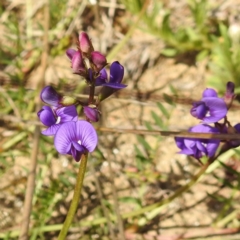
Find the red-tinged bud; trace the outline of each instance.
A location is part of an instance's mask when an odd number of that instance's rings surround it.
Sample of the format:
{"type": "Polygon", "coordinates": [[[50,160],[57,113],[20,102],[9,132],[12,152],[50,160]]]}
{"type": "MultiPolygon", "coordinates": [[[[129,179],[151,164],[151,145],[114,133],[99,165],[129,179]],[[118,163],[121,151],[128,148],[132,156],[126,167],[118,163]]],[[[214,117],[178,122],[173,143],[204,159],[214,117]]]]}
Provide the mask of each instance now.
{"type": "Polygon", "coordinates": [[[83,58],[81,52],[77,51],[73,56],[72,61],[72,65],[73,73],[85,76],[86,74],[86,70],[83,58]]]}
{"type": "Polygon", "coordinates": [[[84,32],[81,32],[79,35],[79,44],[80,50],[84,53],[88,55],[90,55],[93,50],[94,52],[94,48],[93,48],[91,40],[89,38],[88,34],[84,32]]]}
{"type": "Polygon", "coordinates": [[[226,91],[224,97],[223,97],[228,109],[230,108],[234,99],[236,95],[234,94],[235,84],[232,82],[228,82],[226,86],[226,91]]]}
{"type": "Polygon", "coordinates": [[[77,51],[73,49],[68,49],[66,52],[66,54],[71,61],[72,61],[73,57],[77,51]]]}
{"type": "Polygon", "coordinates": [[[92,52],[91,53],[91,60],[92,62],[95,66],[97,71],[99,71],[103,69],[107,64],[107,61],[105,56],[99,52],[98,51],[94,51],[92,52]]]}
{"type": "Polygon", "coordinates": [[[94,106],[88,105],[90,106],[85,106],[83,107],[84,111],[84,113],[89,120],[93,122],[95,122],[99,121],[99,115],[100,115],[98,110],[94,104],[94,106]]]}

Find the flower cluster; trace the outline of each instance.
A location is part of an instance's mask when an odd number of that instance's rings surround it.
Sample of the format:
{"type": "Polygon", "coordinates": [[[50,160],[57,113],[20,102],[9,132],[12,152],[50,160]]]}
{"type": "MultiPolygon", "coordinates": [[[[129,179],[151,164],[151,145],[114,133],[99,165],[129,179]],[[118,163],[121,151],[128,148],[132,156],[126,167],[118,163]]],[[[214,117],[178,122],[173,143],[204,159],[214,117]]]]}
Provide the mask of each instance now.
{"type": "Polygon", "coordinates": [[[76,98],[75,98],[58,93],[52,86],[45,86],[41,92],[40,98],[48,106],[44,106],[37,114],[40,120],[47,128],[41,132],[42,134],[48,136],[54,136],[54,144],[57,151],[61,154],[71,154],[76,161],[80,161],[82,154],[93,151],[96,147],[98,140],[97,134],[90,122],[97,122],[100,116],[100,112],[98,109],[100,102],[119,90],[128,86],[121,83],[124,75],[124,68],[120,63],[116,61],[111,64],[110,69],[110,77],[108,77],[106,67],[108,63],[105,56],[101,53],[94,50],[92,43],[85,31],[79,34],[79,41],[77,46],[77,50],[73,49],[67,49],[66,54],[71,62],[71,66],[73,73],[79,75],[85,79],[90,89],[89,97],[87,102],[82,102],[76,98]],[[77,106],[81,105],[86,119],[87,120],[79,120],[78,117],[77,106]],[[95,95],[95,87],[102,87],[97,98],[95,95]]]}
{"type": "MultiPolygon", "coordinates": [[[[193,107],[190,111],[191,115],[196,118],[202,120],[201,124],[193,127],[189,128],[188,132],[205,133],[211,133],[215,134],[220,133],[240,133],[240,124],[236,124],[233,128],[227,118],[227,113],[232,104],[233,99],[235,98],[234,89],[235,88],[234,83],[228,82],[226,87],[226,91],[224,97],[220,98],[215,90],[210,88],[205,89],[202,95],[202,99],[199,101],[193,103],[193,107]],[[223,119],[222,123],[218,122],[223,119]],[[208,125],[210,124],[214,126],[208,125]]],[[[199,160],[202,156],[206,156],[213,159],[220,144],[220,140],[212,139],[183,138],[179,137],[175,137],[175,141],[177,145],[181,150],[179,153],[189,155],[199,160]]],[[[221,147],[220,152],[226,151],[231,148],[239,146],[240,142],[238,141],[229,140],[224,143],[221,147]]]]}

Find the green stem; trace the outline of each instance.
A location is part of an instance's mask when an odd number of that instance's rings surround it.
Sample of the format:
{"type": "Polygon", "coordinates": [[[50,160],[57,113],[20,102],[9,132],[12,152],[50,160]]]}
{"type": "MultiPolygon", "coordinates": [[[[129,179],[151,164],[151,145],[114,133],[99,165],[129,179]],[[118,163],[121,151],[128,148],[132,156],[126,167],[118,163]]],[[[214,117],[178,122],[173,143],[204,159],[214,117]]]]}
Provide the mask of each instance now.
{"type": "Polygon", "coordinates": [[[81,191],[83,183],[84,176],[86,169],[87,164],[88,154],[84,155],[82,155],[82,157],[80,161],[78,174],[77,177],[73,198],[66,218],[60,233],[58,237],[58,240],[63,240],[65,239],[71,224],[78,206],[81,194],[81,191]]]}

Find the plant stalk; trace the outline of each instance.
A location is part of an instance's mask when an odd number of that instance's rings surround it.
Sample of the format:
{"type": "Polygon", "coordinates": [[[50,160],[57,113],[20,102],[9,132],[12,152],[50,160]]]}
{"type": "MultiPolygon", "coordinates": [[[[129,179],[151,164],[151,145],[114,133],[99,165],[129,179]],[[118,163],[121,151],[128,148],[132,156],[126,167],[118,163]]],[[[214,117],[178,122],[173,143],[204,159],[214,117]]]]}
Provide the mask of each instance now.
{"type": "Polygon", "coordinates": [[[81,192],[83,184],[84,177],[86,170],[88,155],[88,153],[83,155],[80,161],[78,174],[77,177],[73,198],[64,223],[62,228],[59,234],[58,239],[58,240],[62,240],[66,239],[66,236],[70,227],[77,209],[79,202],[81,194],[81,192]]]}

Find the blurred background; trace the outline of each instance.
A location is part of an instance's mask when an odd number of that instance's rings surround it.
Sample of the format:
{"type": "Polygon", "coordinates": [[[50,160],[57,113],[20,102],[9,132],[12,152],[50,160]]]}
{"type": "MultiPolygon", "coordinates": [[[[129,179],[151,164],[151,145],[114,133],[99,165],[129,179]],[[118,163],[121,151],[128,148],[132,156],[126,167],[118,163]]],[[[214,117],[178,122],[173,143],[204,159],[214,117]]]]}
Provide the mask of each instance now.
{"type": "MultiPolygon", "coordinates": [[[[138,240],[213,239],[240,239],[240,217],[239,192],[240,180],[239,149],[234,149],[221,156],[198,182],[187,191],[173,199],[168,198],[190,181],[201,165],[195,160],[179,154],[172,137],[165,138],[151,134],[144,135],[137,130],[185,130],[200,122],[190,116],[191,103],[194,99],[199,100],[203,91],[207,86],[217,90],[220,96],[224,93],[227,81],[233,81],[236,85],[236,93],[240,93],[240,2],[236,0],[130,0],[48,0],[44,1],[22,0],[1,0],[0,7],[0,239],[18,239],[20,233],[27,182],[33,159],[36,152],[37,165],[36,180],[30,222],[30,239],[56,239],[69,207],[72,197],[78,165],[71,157],[59,155],[53,147],[53,138],[40,135],[37,142],[34,132],[37,126],[44,128],[39,122],[36,113],[40,103],[39,92],[43,86],[50,84],[64,94],[80,97],[87,97],[87,89],[84,80],[72,74],[71,64],[65,54],[66,49],[76,47],[79,32],[84,31],[88,33],[95,49],[107,55],[108,62],[119,61],[125,68],[124,82],[128,87],[101,103],[101,121],[94,125],[98,129],[99,141],[97,149],[90,156],[80,204],[67,239],[129,239],[138,240]],[[110,133],[104,131],[103,127],[113,128],[136,129],[135,135],[127,131],[110,133]],[[162,205],[162,199],[170,199],[162,205]]],[[[239,105],[237,100],[228,115],[232,124],[239,123],[239,105]]]]}

